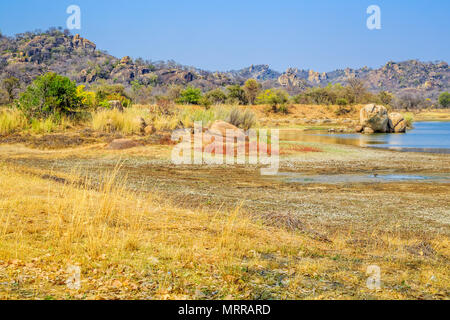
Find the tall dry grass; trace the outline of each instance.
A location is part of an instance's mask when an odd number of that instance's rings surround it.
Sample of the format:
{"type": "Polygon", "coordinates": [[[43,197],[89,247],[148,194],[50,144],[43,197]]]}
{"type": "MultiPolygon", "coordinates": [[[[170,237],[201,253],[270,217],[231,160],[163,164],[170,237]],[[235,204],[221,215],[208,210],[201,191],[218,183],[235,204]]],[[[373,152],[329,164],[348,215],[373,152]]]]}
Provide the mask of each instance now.
{"type": "MultiPolygon", "coordinates": [[[[209,212],[179,208],[167,200],[167,196],[129,191],[119,165],[107,175],[99,179],[90,178],[87,172],[61,174],[0,164],[0,284],[0,298],[41,299],[289,299],[395,298],[400,299],[444,295],[448,287],[448,265],[442,263],[442,259],[426,259],[412,255],[402,248],[417,241],[391,235],[373,237],[377,233],[371,229],[368,241],[363,244],[349,244],[352,234],[336,235],[325,242],[299,232],[266,226],[248,218],[240,210],[209,212]],[[372,291],[366,287],[366,267],[373,264],[380,265],[384,290],[372,291]],[[68,265],[78,265],[82,269],[80,290],[71,290],[65,284],[68,265]]],[[[434,251],[444,255],[450,243],[445,238],[434,241],[434,251]]]]}
{"type": "Polygon", "coordinates": [[[157,130],[173,130],[177,128],[192,128],[195,122],[202,122],[203,126],[206,127],[216,120],[224,120],[244,129],[248,129],[256,125],[256,118],[254,114],[251,110],[227,105],[214,106],[207,110],[202,107],[196,106],[187,106],[173,105],[169,113],[161,113],[159,109],[154,106],[135,105],[126,109],[122,112],[115,110],[100,110],[92,114],[92,126],[94,130],[106,132],[120,132],[124,134],[136,134],[140,132],[141,128],[141,119],[143,119],[147,125],[151,125],[157,130]]]}
{"type": "Polygon", "coordinates": [[[5,135],[11,134],[13,133],[28,132],[36,134],[40,134],[49,133],[57,131],[63,131],[74,126],[77,121],[75,121],[66,116],[51,116],[45,119],[28,119],[22,111],[12,108],[8,108],[6,109],[0,110],[0,134],[5,135]]]}
{"type": "Polygon", "coordinates": [[[14,109],[4,109],[0,111],[0,134],[4,135],[13,133],[21,131],[28,127],[28,122],[24,114],[20,110],[14,109]]]}
{"type": "Polygon", "coordinates": [[[119,132],[127,134],[136,134],[140,132],[141,128],[141,123],[140,119],[149,119],[149,111],[145,109],[141,108],[137,108],[131,107],[132,108],[127,108],[122,112],[116,109],[108,110],[102,110],[92,113],[92,126],[94,130],[106,132],[119,132]]]}
{"type": "Polygon", "coordinates": [[[412,128],[413,128],[414,123],[415,119],[414,114],[410,112],[408,112],[403,114],[407,127],[411,129],[412,128]]]}

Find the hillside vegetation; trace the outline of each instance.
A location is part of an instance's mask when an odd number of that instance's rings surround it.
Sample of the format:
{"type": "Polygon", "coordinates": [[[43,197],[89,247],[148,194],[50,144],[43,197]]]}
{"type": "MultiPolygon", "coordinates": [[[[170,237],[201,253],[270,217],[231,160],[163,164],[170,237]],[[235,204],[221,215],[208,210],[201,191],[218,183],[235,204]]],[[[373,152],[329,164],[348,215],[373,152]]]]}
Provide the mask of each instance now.
{"type": "Polygon", "coordinates": [[[450,87],[450,70],[446,62],[427,63],[414,60],[402,62],[389,62],[378,70],[369,68],[337,70],[325,73],[291,68],[284,73],[276,72],[266,65],[259,65],[230,72],[211,72],[177,64],[173,61],[161,62],[138,59],[134,60],[129,57],[118,58],[100,50],[93,42],[68,32],[54,28],[44,32],[28,32],[11,37],[0,35],[0,80],[12,77],[18,78],[23,86],[29,84],[36,77],[48,72],[53,72],[66,76],[80,84],[90,85],[103,81],[131,87],[133,84],[153,88],[153,95],[165,94],[176,85],[198,87],[204,92],[214,89],[236,84],[242,85],[249,79],[255,79],[261,83],[264,89],[275,88],[283,88],[293,95],[303,92],[306,88],[321,87],[331,84],[345,83],[350,79],[361,79],[371,92],[388,91],[397,95],[411,94],[436,100],[441,92],[448,91],[450,87]]]}

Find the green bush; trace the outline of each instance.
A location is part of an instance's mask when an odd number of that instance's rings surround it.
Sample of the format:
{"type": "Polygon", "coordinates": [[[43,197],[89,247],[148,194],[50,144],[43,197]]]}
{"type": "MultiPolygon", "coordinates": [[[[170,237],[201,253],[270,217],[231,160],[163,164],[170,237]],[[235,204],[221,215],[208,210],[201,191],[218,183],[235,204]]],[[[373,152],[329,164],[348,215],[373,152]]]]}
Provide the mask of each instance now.
{"type": "Polygon", "coordinates": [[[75,83],[68,78],[58,75],[55,73],[48,73],[39,77],[38,77],[27,87],[25,91],[20,97],[18,107],[26,114],[28,118],[46,118],[54,114],[72,116],[83,110],[83,105],[81,100],[77,93],[77,87],[75,83]]]}
{"type": "Polygon", "coordinates": [[[227,97],[225,93],[220,89],[215,89],[206,93],[205,96],[207,98],[214,104],[222,104],[226,103],[227,97]]]}
{"type": "Polygon", "coordinates": [[[247,105],[248,101],[247,96],[245,90],[238,85],[232,85],[227,87],[228,93],[228,102],[232,104],[237,103],[243,105],[247,105]]]}
{"type": "Polygon", "coordinates": [[[443,108],[447,108],[450,107],[450,93],[448,92],[443,92],[439,97],[439,103],[443,108]]]}
{"type": "Polygon", "coordinates": [[[15,90],[20,88],[20,80],[14,77],[10,77],[5,79],[4,79],[2,83],[3,87],[7,93],[9,102],[11,102],[14,100],[15,96],[15,90]]]}
{"type": "Polygon", "coordinates": [[[380,103],[385,106],[390,106],[395,97],[394,95],[386,91],[380,91],[378,94],[378,98],[380,103]]]}
{"type": "Polygon", "coordinates": [[[289,106],[285,103],[281,105],[280,105],[278,109],[278,112],[285,114],[289,114],[289,106]]]}
{"type": "Polygon", "coordinates": [[[184,90],[182,90],[180,94],[180,98],[177,99],[176,103],[187,104],[197,105],[199,104],[202,97],[202,93],[200,89],[189,86],[184,90]]]}
{"type": "Polygon", "coordinates": [[[343,86],[339,83],[335,84],[329,84],[325,87],[317,87],[309,88],[303,93],[296,96],[292,99],[294,103],[306,104],[329,105],[349,105],[357,103],[363,103],[377,102],[383,99],[383,101],[391,101],[388,99],[392,99],[392,95],[385,93],[378,96],[371,93],[364,87],[364,83],[359,80],[349,81],[349,85],[343,86]]]}
{"type": "Polygon", "coordinates": [[[256,103],[259,104],[269,104],[274,112],[278,112],[278,105],[283,105],[287,103],[289,99],[289,95],[284,90],[274,89],[270,89],[266,90],[262,93],[256,98],[256,103]]]}
{"type": "Polygon", "coordinates": [[[116,100],[120,101],[125,108],[129,107],[132,105],[130,97],[126,94],[124,86],[119,84],[111,84],[102,83],[94,87],[94,91],[96,96],[97,103],[101,106],[105,104],[105,102],[116,100]]]}
{"type": "Polygon", "coordinates": [[[261,84],[256,80],[254,79],[250,79],[245,82],[244,89],[248,101],[251,105],[255,104],[256,98],[261,88],[261,84]]]}
{"type": "Polygon", "coordinates": [[[204,96],[200,98],[199,104],[205,108],[207,110],[211,107],[212,103],[206,96],[204,96]]]}
{"type": "Polygon", "coordinates": [[[305,94],[309,102],[309,103],[321,105],[327,105],[336,104],[337,96],[337,95],[333,87],[334,86],[329,86],[322,88],[323,87],[312,88],[308,90],[305,94]]]}
{"type": "Polygon", "coordinates": [[[336,100],[336,104],[339,106],[347,106],[348,104],[348,103],[347,99],[343,98],[339,98],[336,100]]]}
{"type": "Polygon", "coordinates": [[[404,119],[406,123],[407,127],[407,128],[411,129],[413,128],[414,120],[414,115],[411,113],[407,113],[405,114],[404,115],[404,119]]]}

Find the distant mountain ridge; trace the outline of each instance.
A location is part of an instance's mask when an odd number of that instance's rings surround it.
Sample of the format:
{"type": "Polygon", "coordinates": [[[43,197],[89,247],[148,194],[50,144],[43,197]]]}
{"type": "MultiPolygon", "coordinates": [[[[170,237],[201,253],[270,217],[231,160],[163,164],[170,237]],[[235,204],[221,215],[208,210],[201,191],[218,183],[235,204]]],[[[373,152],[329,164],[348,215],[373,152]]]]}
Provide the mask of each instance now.
{"type": "Polygon", "coordinates": [[[335,70],[330,72],[321,73],[310,70],[291,68],[282,73],[271,69],[268,65],[253,65],[247,68],[225,72],[212,72],[180,65],[172,61],[166,62],[153,62],[140,59],[133,60],[129,57],[117,58],[103,51],[99,51],[94,43],[77,35],[72,35],[54,28],[42,33],[29,32],[10,37],[0,36],[0,79],[12,76],[19,78],[25,84],[30,83],[38,75],[51,71],[67,76],[79,83],[90,84],[103,80],[128,86],[135,80],[143,84],[163,87],[174,84],[191,85],[207,90],[232,84],[243,84],[247,79],[254,78],[262,82],[264,88],[281,87],[292,93],[298,93],[308,87],[317,86],[324,86],[330,83],[344,83],[350,78],[362,79],[370,90],[375,91],[385,90],[398,94],[405,92],[412,92],[435,100],[441,91],[450,91],[450,70],[446,62],[423,62],[415,60],[400,62],[390,62],[378,69],[367,68],[335,70]]]}

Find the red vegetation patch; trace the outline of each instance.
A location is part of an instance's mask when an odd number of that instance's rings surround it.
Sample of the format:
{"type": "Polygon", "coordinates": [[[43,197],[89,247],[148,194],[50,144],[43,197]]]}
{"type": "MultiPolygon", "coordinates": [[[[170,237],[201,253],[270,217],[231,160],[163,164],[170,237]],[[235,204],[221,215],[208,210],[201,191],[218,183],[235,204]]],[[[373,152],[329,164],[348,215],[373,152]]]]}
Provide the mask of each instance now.
{"type": "Polygon", "coordinates": [[[297,153],[319,152],[323,152],[322,151],[321,149],[312,147],[295,144],[291,144],[287,145],[282,145],[280,149],[280,154],[283,155],[297,153]]]}
{"type": "MultiPolygon", "coordinates": [[[[253,142],[251,143],[247,141],[245,144],[245,155],[249,157],[251,148],[253,155],[259,155],[259,151],[263,152],[267,150],[266,154],[271,157],[272,151],[271,146],[264,143],[259,143],[253,142]]],[[[215,150],[214,142],[208,145],[203,146],[202,150],[204,153],[208,153],[213,155],[218,154],[227,155],[227,150],[224,142],[221,149],[220,147],[219,150],[215,150]]],[[[242,144],[233,143],[233,148],[230,148],[234,155],[237,155],[239,148],[242,148],[242,144]]]]}

